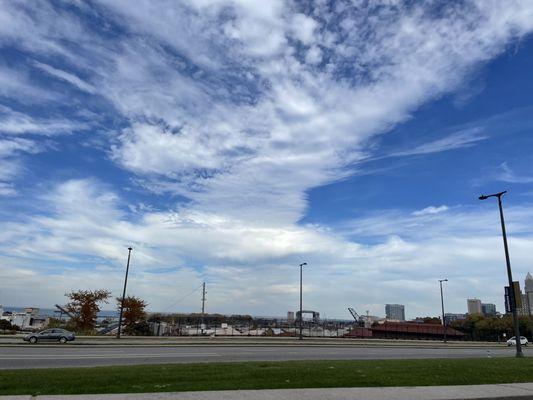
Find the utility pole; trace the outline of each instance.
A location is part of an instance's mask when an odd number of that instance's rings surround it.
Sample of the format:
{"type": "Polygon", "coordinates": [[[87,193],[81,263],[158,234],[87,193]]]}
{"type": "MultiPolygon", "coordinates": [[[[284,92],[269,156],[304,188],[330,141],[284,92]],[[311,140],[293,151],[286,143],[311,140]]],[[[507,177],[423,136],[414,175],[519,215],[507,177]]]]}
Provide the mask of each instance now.
{"type": "Polygon", "coordinates": [[[442,317],[442,321],[444,332],[443,340],[445,344],[447,341],[447,326],[445,320],[444,304],[443,297],[443,290],[442,283],[448,281],[447,277],[446,279],[443,279],[439,280],[440,288],[441,305],[442,317]]]}
{"type": "Polygon", "coordinates": [[[128,250],[127,266],[126,271],[124,284],[120,310],[119,318],[117,335],[117,339],[120,339],[121,333],[121,329],[123,313],[124,303],[126,293],[127,281],[129,269],[131,255],[132,247],[129,247],[128,250]]]}
{"type": "Polygon", "coordinates": [[[303,266],[305,266],[308,264],[305,262],[300,264],[299,263],[300,271],[300,298],[299,311],[300,315],[299,322],[299,340],[303,340],[303,335],[302,331],[303,327],[302,298],[302,274],[303,266]]]}
{"type": "Polygon", "coordinates": [[[205,310],[206,292],[206,284],[207,283],[203,282],[202,289],[202,312],[201,331],[202,336],[204,332],[205,318],[205,310]]]}

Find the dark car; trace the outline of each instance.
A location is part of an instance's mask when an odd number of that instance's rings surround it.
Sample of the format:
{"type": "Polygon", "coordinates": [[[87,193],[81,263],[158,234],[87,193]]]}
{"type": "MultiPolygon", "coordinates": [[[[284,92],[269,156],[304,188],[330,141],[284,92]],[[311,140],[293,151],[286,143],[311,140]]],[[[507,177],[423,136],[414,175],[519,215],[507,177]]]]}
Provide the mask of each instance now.
{"type": "Polygon", "coordinates": [[[52,328],[37,333],[33,333],[26,335],[22,340],[27,341],[33,344],[39,342],[49,341],[53,341],[57,342],[64,343],[75,340],[75,334],[63,329],[56,328],[52,328]]]}

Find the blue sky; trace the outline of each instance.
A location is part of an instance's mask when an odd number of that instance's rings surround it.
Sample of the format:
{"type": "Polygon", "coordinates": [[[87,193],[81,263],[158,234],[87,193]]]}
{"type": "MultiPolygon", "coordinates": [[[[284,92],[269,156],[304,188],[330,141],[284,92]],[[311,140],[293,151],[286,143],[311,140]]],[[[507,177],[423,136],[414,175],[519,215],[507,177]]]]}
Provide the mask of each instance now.
{"type": "Polygon", "coordinates": [[[312,2],[220,0],[144,2],[60,0],[0,3],[0,296],[0,304],[48,306],[65,301],[63,294],[72,289],[106,288],[119,295],[128,244],[134,247],[129,293],[145,297],[151,310],[198,311],[200,297],[197,293],[173,304],[206,280],[208,287],[208,312],[280,315],[298,306],[298,263],[308,261],[303,292],[307,306],[329,317],[348,318],[347,307],[382,315],[385,303],[405,303],[408,317],[439,314],[438,279],[447,277],[447,309],[464,313],[468,297],[477,297],[502,309],[505,272],[496,204],[477,201],[479,194],[509,189],[505,202],[515,278],[522,280],[533,267],[533,152],[533,75],[533,7],[526,2],[467,1],[442,4],[402,2],[312,2]]]}

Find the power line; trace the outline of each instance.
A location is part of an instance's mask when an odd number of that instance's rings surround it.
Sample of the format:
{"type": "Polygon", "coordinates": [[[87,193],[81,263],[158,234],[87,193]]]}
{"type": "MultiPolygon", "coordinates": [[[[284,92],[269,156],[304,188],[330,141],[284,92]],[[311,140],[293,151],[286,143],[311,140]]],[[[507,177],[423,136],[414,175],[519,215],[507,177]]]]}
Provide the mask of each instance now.
{"type": "Polygon", "coordinates": [[[179,299],[168,307],[163,310],[163,312],[164,312],[175,306],[185,299],[189,296],[196,292],[198,290],[203,287],[204,284],[202,283],[201,285],[197,287],[187,294],[179,299]]]}

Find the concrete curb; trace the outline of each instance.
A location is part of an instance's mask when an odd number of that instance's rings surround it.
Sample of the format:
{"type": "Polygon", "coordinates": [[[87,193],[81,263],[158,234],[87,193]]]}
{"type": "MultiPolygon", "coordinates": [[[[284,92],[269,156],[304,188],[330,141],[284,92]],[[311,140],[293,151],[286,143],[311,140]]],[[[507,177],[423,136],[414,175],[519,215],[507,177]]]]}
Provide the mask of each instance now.
{"type": "Polygon", "coordinates": [[[384,399],[393,400],[471,400],[489,399],[494,400],[533,399],[533,383],[517,383],[513,384],[454,386],[359,388],[302,389],[249,390],[161,393],[143,393],[111,394],[39,396],[0,396],[0,400],[30,400],[34,399],[47,400],[95,400],[99,399],[116,400],[208,400],[296,400],[300,399],[311,400],[380,400],[384,399]]]}

